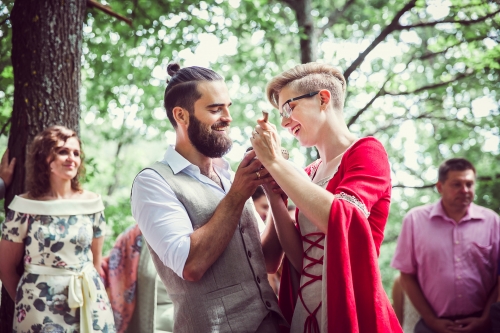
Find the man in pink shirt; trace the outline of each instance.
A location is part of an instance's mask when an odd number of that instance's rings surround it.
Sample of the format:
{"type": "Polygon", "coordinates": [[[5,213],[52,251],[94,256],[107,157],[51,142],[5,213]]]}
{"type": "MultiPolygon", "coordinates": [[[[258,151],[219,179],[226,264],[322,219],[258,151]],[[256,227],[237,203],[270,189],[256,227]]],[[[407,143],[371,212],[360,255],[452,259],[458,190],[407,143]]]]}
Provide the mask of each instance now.
{"type": "Polygon", "coordinates": [[[409,211],[404,219],[395,254],[391,266],[401,271],[401,285],[422,318],[415,327],[415,333],[468,332],[480,333],[492,331],[489,319],[489,309],[497,295],[497,269],[500,245],[500,217],[492,210],[473,204],[476,172],[471,162],[461,158],[454,158],[444,162],[440,167],[436,187],[442,198],[436,203],[418,207],[409,211]]]}

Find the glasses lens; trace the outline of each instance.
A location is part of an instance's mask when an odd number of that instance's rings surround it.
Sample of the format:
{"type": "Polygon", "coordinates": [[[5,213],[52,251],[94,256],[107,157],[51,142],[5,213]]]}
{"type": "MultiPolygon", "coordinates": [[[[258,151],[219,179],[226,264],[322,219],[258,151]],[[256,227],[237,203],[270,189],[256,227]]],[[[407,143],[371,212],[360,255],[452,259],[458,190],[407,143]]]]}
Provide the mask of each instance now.
{"type": "Polygon", "coordinates": [[[281,111],[280,116],[285,118],[289,118],[292,111],[292,110],[288,103],[285,103],[282,108],[282,113],[281,111]]]}

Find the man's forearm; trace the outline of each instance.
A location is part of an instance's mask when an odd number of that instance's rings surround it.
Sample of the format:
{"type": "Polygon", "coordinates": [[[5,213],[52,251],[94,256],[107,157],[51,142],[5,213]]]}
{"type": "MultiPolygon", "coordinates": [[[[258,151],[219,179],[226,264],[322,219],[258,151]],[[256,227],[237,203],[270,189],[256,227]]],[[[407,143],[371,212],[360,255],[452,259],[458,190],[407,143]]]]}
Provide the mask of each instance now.
{"type": "Polygon", "coordinates": [[[498,296],[498,287],[499,289],[498,282],[491,292],[487,301],[486,305],[483,310],[482,318],[485,319],[489,318],[489,315],[491,306],[496,300],[498,296]]]}
{"type": "Polygon", "coordinates": [[[190,236],[190,247],[189,254],[184,267],[183,274],[184,279],[191,281],[198,281],[208,269],[219,257],[223,253],[234,234],[236,228],[240,219],[246,200],[239,194],[230,191],[217,207],[211,219],[204,225],[193,232],[190,236]]]}
{"type": "Polygon", "coordinates": [[[422,291],[417,278],[416,275],[408,274],[401,272],[401,284],[406,294],[409,298],[411,302],[425,322],[428,322],[436,318],[435,313],[426,299],[422,291]]]}

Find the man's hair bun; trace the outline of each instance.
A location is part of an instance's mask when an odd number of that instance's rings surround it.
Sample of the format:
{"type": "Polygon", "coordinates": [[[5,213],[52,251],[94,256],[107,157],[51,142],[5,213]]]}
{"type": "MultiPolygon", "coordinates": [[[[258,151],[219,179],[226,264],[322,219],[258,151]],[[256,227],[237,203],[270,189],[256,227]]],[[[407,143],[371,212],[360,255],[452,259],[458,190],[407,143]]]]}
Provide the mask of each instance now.
{"type": "Polygon", "coordinates": [[[172,77],[181,69],[179,64],[177,63],[169,63],[167,67],[167,73],[172,77]]]}

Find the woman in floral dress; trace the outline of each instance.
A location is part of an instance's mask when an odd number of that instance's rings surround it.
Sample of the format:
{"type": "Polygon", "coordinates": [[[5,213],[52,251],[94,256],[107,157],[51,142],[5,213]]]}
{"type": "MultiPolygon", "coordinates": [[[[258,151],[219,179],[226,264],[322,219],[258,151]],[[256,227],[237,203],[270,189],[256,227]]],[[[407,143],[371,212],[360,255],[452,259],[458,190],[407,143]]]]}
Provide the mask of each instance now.
{"type": "Polygon", "coordinates": [[[2,239],[0,243],[0,278],[15,304],[13,333],[66,333],[115,332],[113,316],[108,298],[99,274],[105,221],[103,213],[104,207],[100,196],[82,189],[78,180],[83,168],[80,141],[75,132],[61,126],[52,126],[36,136],[31,146],[27,163],[28,185],[29,192],[15,197],[9,207],[5,221],[2,227],[2,239]],[[22,259],[25,269],[22,276],[17,275],[16,268],[22,259]]]}

